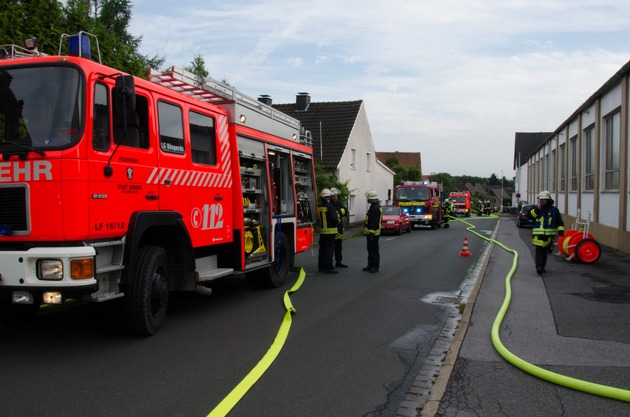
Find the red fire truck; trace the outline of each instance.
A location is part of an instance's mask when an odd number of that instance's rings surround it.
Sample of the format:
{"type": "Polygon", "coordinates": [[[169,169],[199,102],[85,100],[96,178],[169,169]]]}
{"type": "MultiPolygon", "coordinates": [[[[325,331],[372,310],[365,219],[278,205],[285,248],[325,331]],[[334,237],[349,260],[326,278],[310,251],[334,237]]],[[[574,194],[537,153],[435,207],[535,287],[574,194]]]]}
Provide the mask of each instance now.
{"type": "Polygon", "coordinates": [[[429,226],[433,229],[441,227],[442,223],[442,195],[443,187],[436,182],[422,181],[403,181],[395,188],[394,197],[394,204],[400,206],[409,215],[412,225],[422,225],[429,226]]]}
{"type": "Polygon", "coordinates": [[[317,204],[311,143],[297,120],[226,85],[174,68],[166,73],[151,71],[146,81],[105,66],[91,59],[90,43],[98,45],[94,36],[83,31],[77,35],[62,35],[58,57],[41,54],[33,47],[24,49],[14,45],[0,46],[0,265],[0,321],[34,313],[43,304],[62,304],[71,299],[98,302],[124,297],[128,322],[133,333],[152,336],[163,324],[171,291],[193,291],[210,294],[209,282],[220,277],[244,275],[256,285],[276,287],[284,284],[296,253],[310,248],[317,204]]]}
{"type": "Polygon", "coordinates": [[[455,214],[462,215],[469,218],[472,212],[471,194],[467,191],[461,191],[457,192],[450,192],[449,197],[454,206],[454,210],[455,214]]]}

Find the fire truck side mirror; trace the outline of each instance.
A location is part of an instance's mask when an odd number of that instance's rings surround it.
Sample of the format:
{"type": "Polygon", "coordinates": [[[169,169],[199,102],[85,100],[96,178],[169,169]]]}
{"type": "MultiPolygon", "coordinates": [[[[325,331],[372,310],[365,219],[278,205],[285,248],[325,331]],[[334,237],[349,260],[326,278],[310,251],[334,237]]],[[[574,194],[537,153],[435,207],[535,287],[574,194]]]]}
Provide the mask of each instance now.
{"type": "Polygon", "coordinates": [[[115,106],[118,113],[126,115],[135,112],[136,107],[134,78],[130,75],[121,75],[116,78],[116,84],[114,92],[114,98],[117,102],[115,106]]]}

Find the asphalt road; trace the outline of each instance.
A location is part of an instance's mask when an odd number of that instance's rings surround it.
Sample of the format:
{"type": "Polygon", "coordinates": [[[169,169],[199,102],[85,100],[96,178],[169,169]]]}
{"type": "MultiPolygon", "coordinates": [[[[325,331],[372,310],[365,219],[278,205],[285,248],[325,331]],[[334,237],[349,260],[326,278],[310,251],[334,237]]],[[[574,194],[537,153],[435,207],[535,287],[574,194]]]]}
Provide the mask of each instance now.
{"type": "MultiPolygon", "coordinates": [[[[242,279],[231,279],[215,283],[213,296],[180,295],[173,297],[165,327],[154,337],[141,339],[128,336],[121,324],[122,301],[90,305],[40,315],[30,324],[0,328],[0,414],[10,416],[206,416],[260,360],[273,342],[284,315],[282,298],[289,285],[277,290],[254,290],[242,279]]],[[[304,285],[290,297],[297,311],[286,343],[277,360],[232,411],[228,416],[394,416],[453,307],[425,301],[457,291],[477,260],[483,245],[482,241],[466,232],[464,223],[454,222],[450,229],[414,230],[411,234],[381,237],[381,270],[376,275],[363,272],[367,256],[364,237],[348,239],[344,244],[344,262],[351,266],[337,275],[317,274],[317,247],[296,257],[296,264],[304,267],[307,273],[304,285]],[[470,257],[459,257],[465,235],[469,237],[470,257]]],[[[479,231],[491,231],[497,220],[473,220],[479,231]]],[[[290,286],[298,276],[292,273],[290,286]]]]}

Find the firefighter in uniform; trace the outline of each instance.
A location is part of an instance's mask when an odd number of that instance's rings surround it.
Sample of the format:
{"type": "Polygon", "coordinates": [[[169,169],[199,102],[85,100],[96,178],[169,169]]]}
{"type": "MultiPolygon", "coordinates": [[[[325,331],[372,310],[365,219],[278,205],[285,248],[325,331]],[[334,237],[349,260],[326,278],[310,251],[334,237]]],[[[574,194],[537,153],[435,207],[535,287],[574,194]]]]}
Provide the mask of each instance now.
{"type": "Polygon", "coordinates": [[[335,207],[338,213],[339,221],[337,228],[338,231],[335,237],[335,247],[334,251],[335,267],[338,268],[346,268],[349,266],[342,263],[342,245],[344,237],[344,218],[349,218],[349,212],[347,207],[341,202],[340,197],[341,193],[339,189],[333,187],[330,190],[332,194],[332,203],[335,207]]]}
{"type": "Polygon", "coordinates": [[[318,265],[319,271],[330,274],[339,272],[333,267],[333,257],[335,245],[335,235],[338,233],[337,226],[339,222],[337,211],[331,202],[332,194],[330,189],[323,189],[320,195],[322,202],[318,209],[318,225],[320,230],[318,260],[318,265]]]}
{"type": "Polygon", "coordinates": [[[444,228],[449,228],[450,224],[450,217],[452,216],[454,208],[453,205],[448,198],[444,200],[444,203],[442,207],[443,217],[444,228]]]}
{"type": "Polygon", "coordinates": [[[379,238],[381,232],[382,212],[377,192],[372,190],[366,193],[367,200],[370,205],[365,220],[364,233],[367,238],[368,264],[363,270],[371,273],[375,273],[379,271],[380,265],[379,238]]]}
{"type": "Polygon", "coordinates": [[[532,209],[528,215],[534,222],[532,232],[532,243],[535,247],[535,258],[536,272],[541,276],[546,272],[545,268],[548,254],[552,251],[554,238],[556,233],[560,236],[564,236],[564,224],[559,211],[555,206],[550,194],[548,191],[541,191],[538,196],[539,204],[532,209]]]}
{"type": "Polygon", "coordinates": [[[482,200],[479,200],[477,204],[477,207],[478,215],[483,216],[484,214],[484,205],[482,200]]]}

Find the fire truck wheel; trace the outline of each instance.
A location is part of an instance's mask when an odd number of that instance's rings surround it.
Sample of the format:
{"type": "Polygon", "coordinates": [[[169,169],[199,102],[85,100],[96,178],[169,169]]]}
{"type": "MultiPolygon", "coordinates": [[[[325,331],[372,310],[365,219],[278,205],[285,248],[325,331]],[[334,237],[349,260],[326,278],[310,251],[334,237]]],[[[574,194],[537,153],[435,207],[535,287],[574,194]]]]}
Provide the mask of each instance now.
{"type": "Polygon", "coordinates": [[[280,249],[278,258],[272,262],[268,269],[266,283],[265,281],[265,286],[272,288],[277,288],[281,286],[286,282],[291,265],[291,248],[287,236],[282,232],[279,239],[280,249]]]}
{"type": "Polygon", "coordinates": [[[142,336],[150,336],[156,333],[165,320],[169,294],[168,279],[168,258],[163,248],[155,246],[146,246],[139,249],[137,267],[135,275],[131,277],[126,293],[127,312],[130,329],[133,333],[142,336]]]}

